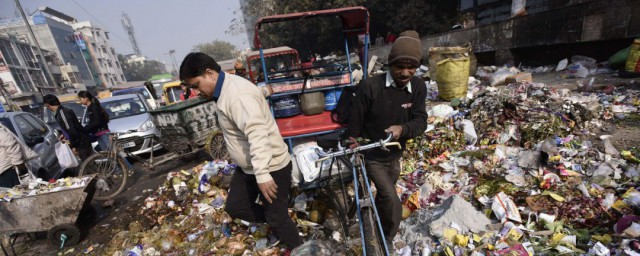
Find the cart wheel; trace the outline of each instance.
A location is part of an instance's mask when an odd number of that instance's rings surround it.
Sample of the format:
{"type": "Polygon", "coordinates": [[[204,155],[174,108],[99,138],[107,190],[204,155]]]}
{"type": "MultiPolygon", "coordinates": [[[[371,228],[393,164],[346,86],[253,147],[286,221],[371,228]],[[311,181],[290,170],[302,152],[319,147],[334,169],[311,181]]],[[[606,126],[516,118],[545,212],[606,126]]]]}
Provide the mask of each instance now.
{"type": "Polygon", "coordinates": [[[61,224],[63,225],[58,225],[52,228],[48,232],[47,237],[49,242],[52,246],[59,249],[63,242],[64,237],[64,247],[69,247],[75,245],[79,242],[80,238],[80,231],[75,225],[69,224],[61,224]]]}
{"type": "Polygon", "coordinates": [[[219,159],[222,160],[228,160],[230,157],[223,137],[221,132],[216,131],[211,133],[207,139],[205,147],[206,152],[215,160],[219,159]]]}

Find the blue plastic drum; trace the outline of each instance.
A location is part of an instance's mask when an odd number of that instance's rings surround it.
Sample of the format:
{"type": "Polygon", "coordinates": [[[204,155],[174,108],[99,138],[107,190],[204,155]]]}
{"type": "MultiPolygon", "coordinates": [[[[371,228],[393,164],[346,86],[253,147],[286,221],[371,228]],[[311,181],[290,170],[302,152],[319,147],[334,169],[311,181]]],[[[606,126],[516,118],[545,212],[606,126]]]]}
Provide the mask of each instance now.
{"type": "Polygon", "coordinates": [[[277,118],[289,117],[297,115],[301,113],[299,105],[298,96],[296,95],[286,95],[288,96],[274,97],[272,99],[274,115],[277,118]]]}

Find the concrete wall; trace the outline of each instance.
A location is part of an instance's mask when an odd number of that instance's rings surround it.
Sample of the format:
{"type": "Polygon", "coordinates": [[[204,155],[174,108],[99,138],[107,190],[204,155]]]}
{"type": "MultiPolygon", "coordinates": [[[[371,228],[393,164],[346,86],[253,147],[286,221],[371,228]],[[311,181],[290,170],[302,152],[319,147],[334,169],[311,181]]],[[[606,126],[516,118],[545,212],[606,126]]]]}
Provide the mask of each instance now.
{"type": "MultiPolygon", "coordinates": [[[[578,53],[588,55],[597,51],[599,56],[609,56],[616,51],[626,47],[632,38],[640,37],[640,5],[638,0],[602,0],[588,2],[521,17],[514,18],[506,21],[470,28],[422,38],[423,48],[423,62],[428,63],[428,48],[436,46],[456,46],[471,42],[475,53],[483,57],[478,59],[489,59],[491,63],[483,63],[501,65],[511,61],[520,61],[519,54],[525,48],[531,56],[536,56],[536,51],[546,51],[545,47],[555,47],[564,45],[578,53]]],[[[371,55],[377,55],[381,63],[386,63],[390,46],[371,49],[371,55]]],[[[543,62],[553,62],[549,59],[543,62]]],[[[602,57],[597,60],[602,61],[602,57]]]]}

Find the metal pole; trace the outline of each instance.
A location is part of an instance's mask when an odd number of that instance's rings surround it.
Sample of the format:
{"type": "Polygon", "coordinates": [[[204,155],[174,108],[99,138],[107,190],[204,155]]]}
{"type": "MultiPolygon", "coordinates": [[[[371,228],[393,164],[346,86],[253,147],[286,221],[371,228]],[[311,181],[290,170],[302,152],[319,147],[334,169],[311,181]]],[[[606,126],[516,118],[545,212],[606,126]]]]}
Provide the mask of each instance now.
{"type": "MultiPolygon", "coordinates": [[[[16,8],[19,10],[24,22],[28,29],[29,33],[36,45],[36,47],[40,56],[40,60],[44,69],[48,76],[50,80],[51,85],[57,90],[58,89],[56,86],[54,77],[47,64],[43,53],[39,43],[35,36],[35,35],[28,21],[20,3],[19,0],[15,0],[16,8]]],[[[42,88],[38,88],[42,96],[43,95],[45,94],[42,92],[42,88]]]]}
{"type": "Polygon", "coordinates": [[[177,61],[176,63],[175,54],[175,50],[170,50],[169,53],[172,59],[174,69],[176,73],[177,74],[178,74],[177,61]]]}

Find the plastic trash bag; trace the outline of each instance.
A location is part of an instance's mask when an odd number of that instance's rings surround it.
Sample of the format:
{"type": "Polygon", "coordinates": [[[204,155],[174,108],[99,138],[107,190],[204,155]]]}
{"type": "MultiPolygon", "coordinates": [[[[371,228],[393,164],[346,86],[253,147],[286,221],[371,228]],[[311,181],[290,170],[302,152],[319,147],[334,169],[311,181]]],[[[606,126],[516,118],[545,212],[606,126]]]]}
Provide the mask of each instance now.
{"type": "Polygon", "coordinates": [[[564,58],[566,59],[561,60],[558,64],[555,70],[557,71],[561,71],[566,69],[568,65],[568,59],[564,58]]]}
{"type": "Polygon", "coordinates": [[[472,121],[465,119],[464,120],[458,121],[456,124],[457,128],[463,130],[467,144],[470,145],[475,145],[478,139],[478,136],[475,130],[475,127],[472,121]]]}
{"type": "Polygon", "coordinates": [[[64,143],[58,142],[55,146],[55,152],[58,159],[60,165],[62,169],[66,169],[73,168],[79,166],[79,163],[76,157],[71,149],[68,145],[64,143]]]}
{"type": "Polygon", "coordinates": [[[307,142],[294,147],[293,152],[297,161],[297,165],[302,175],[304,182],[312,182],[321,175],[321,171],[323,176],[326,175],[331,167],[331,160],[326,160],[319,164],[316,165],[316,161],[320,158],[316,152],[316,149],[321,149],[316,142],[307,142]]]}
{"type": "Polygon", "coordinates": [[[315,240],[310,240],[301,245],[297,247],[292,251],[290,255],[304,256],[308,256],[333,255],[335,246],[331,243],[327,241],[315,240]]]}
{"type": "Polygon", "coordinates": [[[520,73],[518,69],[513,67],[509,68],[504,67],[499,69],[496,72],[491,75],[490,81],[490,85],[493,86],[497,86],[505,83],[506,78],[515,74],[520,73]]]}

